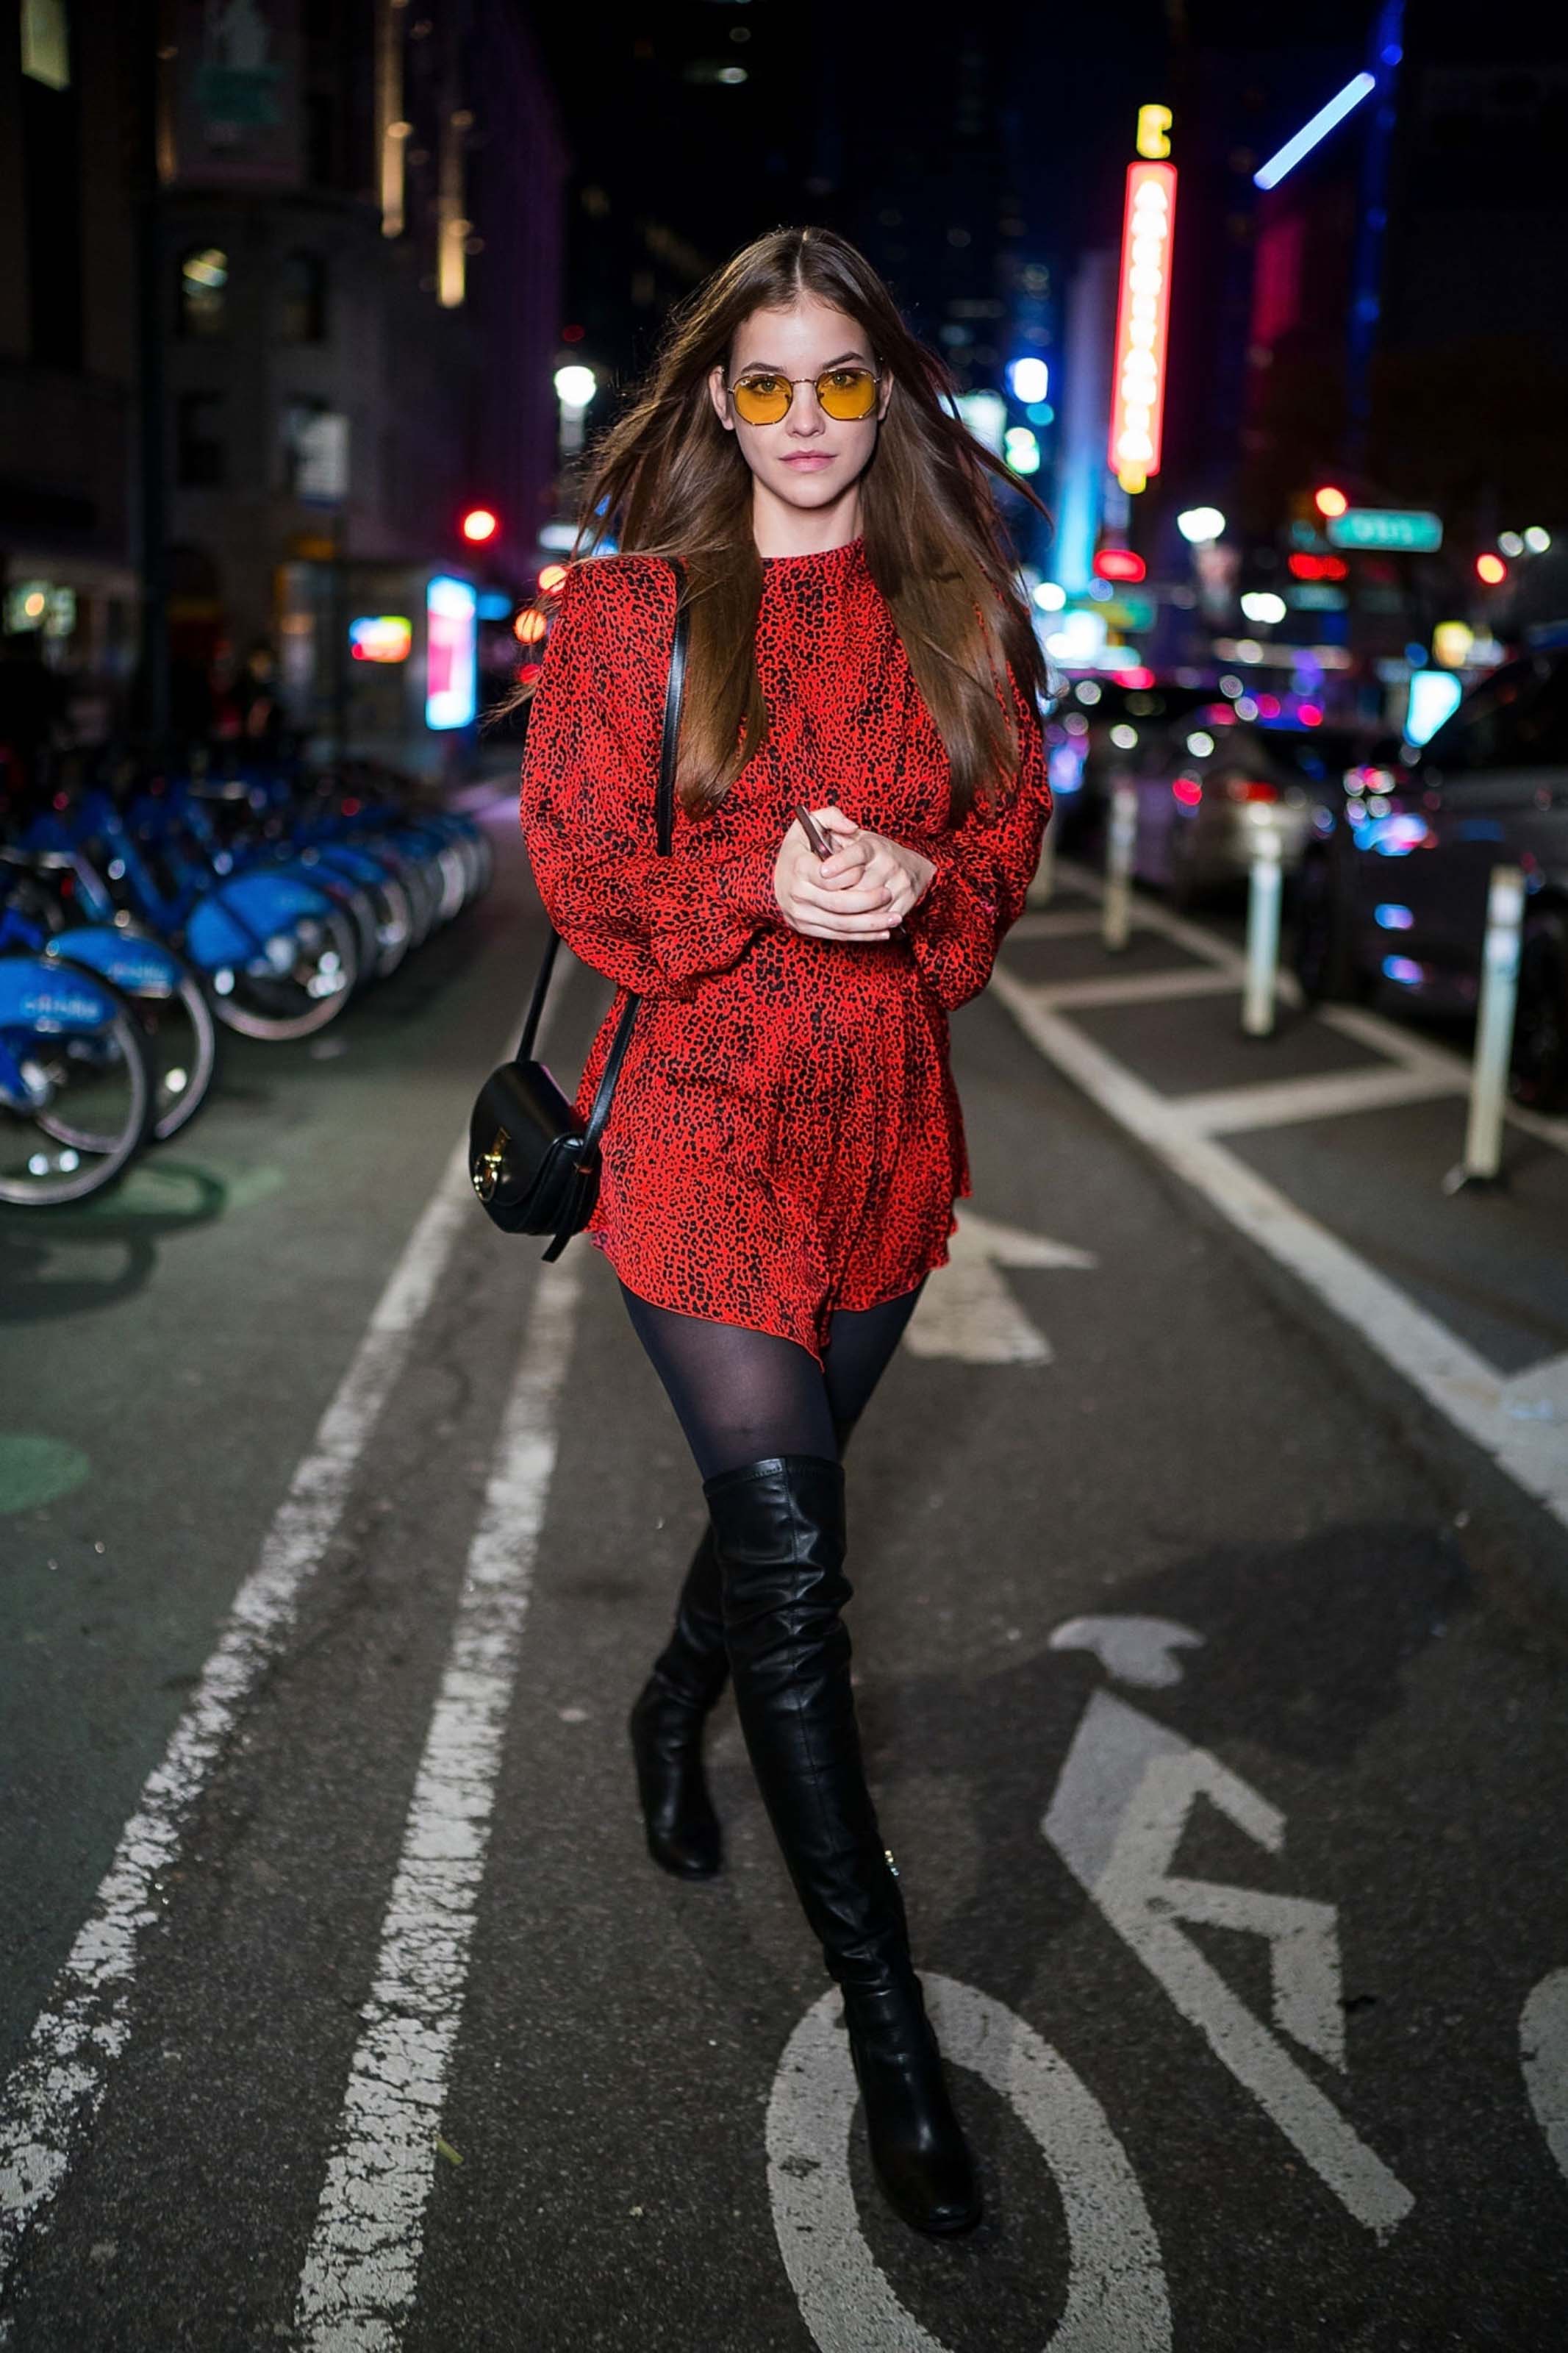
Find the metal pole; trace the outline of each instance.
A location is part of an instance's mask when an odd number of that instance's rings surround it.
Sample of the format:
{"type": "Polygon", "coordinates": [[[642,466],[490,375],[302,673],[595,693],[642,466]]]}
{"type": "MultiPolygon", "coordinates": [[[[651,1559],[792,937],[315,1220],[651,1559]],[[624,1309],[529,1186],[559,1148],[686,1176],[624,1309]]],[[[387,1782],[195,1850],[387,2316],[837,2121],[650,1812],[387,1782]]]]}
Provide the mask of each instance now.
{"type": "Polygon", "coordinates": [[[1118,784],[1112,791],[1103,904],[1102,940],[1107,952],[1123,951],[1128,944],[1130,923],[1130,892],[1137,828],[1138,804],[1136,790],[1131,784],[1118,784]]]}
{"type": "Polygon", "coordinates": [[[141,592],[140,649],[143,724],[154,760],[163,758],[169,747],[171,708],[164,340],[163,233],[159,168],[158,116],[160,90],[156,7],[141,9],[136,21],[141,80],[136,255],[137,374],[139,457],[138,552],[141,592]]]}
{"type": "Polygon", "coordinates": [[[1054,832],[1048,822],[1042,839],[1037,870],[1027,893],[1028,904],[1044,905],[1048,903],[1054,894],[1056,853],[1054,832]]]}
{"type": "Polygon", "coordinates": [[[1250,868],[1245,981],[1242,1011],[1242,1029],[1248,1036],[1261,1038],[1272,1035],[1275,1026],[1281,899],[1281,846],[1279,833],[1271,824],[1258,827],[1250,868]]]}
{"type": "Polygon", "coordinates": [[[1500,866],[1491,870],[1480,996],[1464,1160],[1445,1180],[1445,1189],[1455,1192],[1466,1184],[1494,1184],[1500,1177],[1503,1111],[1514,1025],[1525,892],[1523,872],[1518,867],[1500,866]]]}

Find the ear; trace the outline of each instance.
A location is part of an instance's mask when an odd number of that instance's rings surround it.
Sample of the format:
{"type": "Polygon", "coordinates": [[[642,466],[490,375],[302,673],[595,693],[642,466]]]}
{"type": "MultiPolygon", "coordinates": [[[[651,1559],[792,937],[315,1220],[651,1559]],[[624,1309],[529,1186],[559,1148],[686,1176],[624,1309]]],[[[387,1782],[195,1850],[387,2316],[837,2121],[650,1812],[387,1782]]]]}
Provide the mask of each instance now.
{"type": "Polygon", "coordinates": [[[730,402],[725,383],[725,372],[721,366],[716,364],[709,374],[708,387],[715,412],[725,430],[734,431],[733,418],[730,411],[730,402]]]}
{"type": "Polygon", "coordinates": [[[891,374],[885,374],[881,384],[877,416],[879,424],[885,420],[893,394],[894,383],[891,374]]]}

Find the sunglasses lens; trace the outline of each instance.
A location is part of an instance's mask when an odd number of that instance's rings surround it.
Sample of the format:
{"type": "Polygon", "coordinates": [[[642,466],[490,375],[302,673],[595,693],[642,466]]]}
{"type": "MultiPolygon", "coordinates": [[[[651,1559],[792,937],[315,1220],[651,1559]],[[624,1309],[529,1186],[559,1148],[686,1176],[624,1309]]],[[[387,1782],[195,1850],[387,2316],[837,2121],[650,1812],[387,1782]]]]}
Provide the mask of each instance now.
{"type": "Polygon", "coordinates": [[[828,372],[817,380],[817,395],[825,414],[839,422],[862,420],[872,415],[877,400],[877,380],[869,371],[863,369],[838,369],[828,372]]]}
{"type": "Polygon", "coordinates": [[[740,380],[731,390],[736,411],[744,421],[752,424],[769,424],[778,422],[788,413],[793,389],[783,378],[773,375],[759,375],[740,380]]]}

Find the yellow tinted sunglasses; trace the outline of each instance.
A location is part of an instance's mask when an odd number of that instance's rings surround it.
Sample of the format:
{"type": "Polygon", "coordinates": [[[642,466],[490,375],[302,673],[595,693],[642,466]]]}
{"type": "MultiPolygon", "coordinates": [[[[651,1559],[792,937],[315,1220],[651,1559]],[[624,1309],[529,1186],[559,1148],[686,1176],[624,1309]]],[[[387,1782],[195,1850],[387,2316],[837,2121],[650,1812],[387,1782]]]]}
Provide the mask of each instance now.
{"type": "Polygon", "coordinates": [[[874,414],[879,396],[879,375],[862,364],[830,368],[814,378],[790,379],[769,370],[749,370],[728,387],[739,417],[751,425],[769,425],[782,421],[789,412],[796,384],[811,383],[823,413],[835,421],[863,421],[874,414]]]}

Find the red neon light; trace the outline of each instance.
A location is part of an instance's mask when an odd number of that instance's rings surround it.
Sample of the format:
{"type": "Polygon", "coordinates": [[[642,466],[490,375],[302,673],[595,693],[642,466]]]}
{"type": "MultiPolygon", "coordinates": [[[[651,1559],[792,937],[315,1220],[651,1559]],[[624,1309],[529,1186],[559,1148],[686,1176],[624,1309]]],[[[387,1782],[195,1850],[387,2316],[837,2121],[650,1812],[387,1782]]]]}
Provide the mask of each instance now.
{"type": "Polygon", "coordinates": [[[1160,469],[1171,276],[1170,261],[1176,185],[1176,169],[1168,163],[1140,161],[1128,166],[1108,460],[1114,473],[1139,472],[1151,477],[1160,469]]]}
{"type": "Polygon", "coordinates": [[[495,537],[499,530],[499,519],[493,512],[484,507],[479,507],[466,512],[461,521],[461,532],[464,538],[473,543],[482,543],[495,537]]]}
{"type": "Polygon", "coordinates": [[[1342,580],[1348,575],[1348,564],[1339,555],[1296,553],[1288,557],[1288,565],[1292,576],[1304,581],[1342,580]]]}
{"type": "Polygon", "coordinates": [[[1132,550],[1121,547],[1108,547],[1098,552],[1093,559],[1092,569],[1099,577],[1114,582],[1134,583],[1142,581],[1146,575],[1145,561],[1132,550]]]}
{"type": "Polygon", "coordinates": [[[1476,558],[1475,567],[1476,573],[1483,583],[1491,586],[1500,585],[1507,577],[1507,565],[1499,556],[1489,554],[1483,554],[1476,558]]]}

